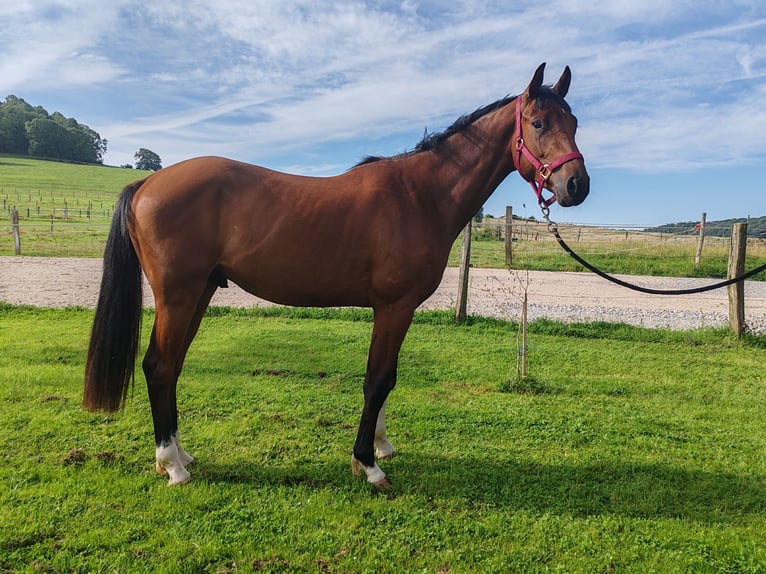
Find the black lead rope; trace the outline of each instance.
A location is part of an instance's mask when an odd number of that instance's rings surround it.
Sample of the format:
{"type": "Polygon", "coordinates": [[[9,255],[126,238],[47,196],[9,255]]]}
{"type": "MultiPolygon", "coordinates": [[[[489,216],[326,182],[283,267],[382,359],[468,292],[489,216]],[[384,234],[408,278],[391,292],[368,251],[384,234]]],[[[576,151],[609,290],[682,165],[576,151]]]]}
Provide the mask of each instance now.
{"type": "Polygon", "coordinates": [[[766,264],[762,265],[734,278],[713,284],[695,288],[662,290],[644,287],[627,282],[606,273],[602,271],[586,261],[571,249],[559,234],[557,224],[551,221],[549,217],[549,208],[541,206],[543,211],[543,215],[548,223],[548,228],[554,236],[561,247],[574,259],[586,268],[605,279],[621,286],[643,293],[658,295],[678,295],[695,294],[710,291],[731,285],[745,280],[765,270],[766,270],[766,264]]]}

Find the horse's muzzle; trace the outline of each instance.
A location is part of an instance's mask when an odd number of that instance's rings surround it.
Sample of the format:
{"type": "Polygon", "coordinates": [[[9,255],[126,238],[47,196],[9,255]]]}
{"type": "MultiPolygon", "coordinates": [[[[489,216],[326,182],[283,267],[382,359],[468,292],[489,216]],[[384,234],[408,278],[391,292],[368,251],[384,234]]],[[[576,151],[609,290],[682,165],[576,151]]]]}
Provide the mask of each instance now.
{"type": "Polygon", "coordinates": [[[584,173],[569,177],[566,182],[566,192],[557,196],[558,203],[563,207],[567,207],[579,205],[585,200],[589,193],[590,179],[588,173],[584,173]]]}

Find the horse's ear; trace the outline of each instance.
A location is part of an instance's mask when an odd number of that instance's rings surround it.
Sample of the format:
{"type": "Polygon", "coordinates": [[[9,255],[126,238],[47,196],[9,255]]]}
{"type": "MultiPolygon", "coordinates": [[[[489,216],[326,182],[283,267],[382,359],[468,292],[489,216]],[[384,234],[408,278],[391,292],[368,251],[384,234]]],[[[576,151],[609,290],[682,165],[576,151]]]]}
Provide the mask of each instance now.
{"type": "Polygon", "coordinates": [[[570,66],[566,66],[561,76],[553,88],[553,91],[557,93],[560,97],[565,98],[568,92],[570,86],[571,80],[571,71],[569,67],[570,66]]]}
{"type": "Polygon", "coordinates": [[[532,80],[527,88],[526,92],[530,100],[531,99],[535,99],[539,92],[543,82],[544,71],[546,64],[544,61],[537,69],[534,75],[532,80]]]}

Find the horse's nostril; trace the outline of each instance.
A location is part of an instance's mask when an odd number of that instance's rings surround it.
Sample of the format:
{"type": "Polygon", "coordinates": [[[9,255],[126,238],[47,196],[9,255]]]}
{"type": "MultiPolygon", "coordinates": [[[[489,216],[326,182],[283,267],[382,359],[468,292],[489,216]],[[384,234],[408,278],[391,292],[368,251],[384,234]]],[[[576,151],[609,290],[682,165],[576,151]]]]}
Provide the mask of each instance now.
{"type": "Polygon", "coordinates": [[[567,191],[570,196],[574,198],[580,198],[584,199],[587,195],[589,191],[589,177],[571,176],[567,182],[567,191]]]}
{"type": "Polygon", "coordinates": [[[567,182],[567,190],[570,195],[576,195],[578,190],[578,182],[579,178],[575,177],[570,177],[567,182]]]}

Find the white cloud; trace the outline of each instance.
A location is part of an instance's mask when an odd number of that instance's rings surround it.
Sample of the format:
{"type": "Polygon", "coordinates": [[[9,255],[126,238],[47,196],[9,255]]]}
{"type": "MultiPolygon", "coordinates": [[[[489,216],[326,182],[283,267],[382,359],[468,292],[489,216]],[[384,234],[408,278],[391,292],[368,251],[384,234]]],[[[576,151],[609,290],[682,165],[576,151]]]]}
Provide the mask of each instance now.
{"type": "Polygon", "coordinates": [[[766,7],[755,1],[735,1],[733,5],[710,2],[620,1],[598,4],[581,0],[561,0],[511,9],[505,1],[467,0],[448,4],[413,0],[366,2],[334,1],[170,0],[140,5],[121,0],[105,4],[95,0],[33,0],[0,5],[0,17],[9,23],[0,30],[0,93],[38,94],[33,103],[57,109],[47,98],[67,97],[70,104],[83,101],[68,113],[92,126],[110,140],[109,160],[122,149],[161,144],[170,162],[198,153],[224,153],[245,159],[325,142],[365,141],[445,127],[459,115],[524,87],[538,62],[548,60],[548,81],[554,81],[565,64],[572,65],[574,77],[569,99],[582,123],[580,142],[592,165],[673,169],[705,162],[732,163],[763,158],[764,120],[760,104],[766,73],[766,48],[761,40],[766,26],[766,7]],[[93,94],[99,94],[101,113],[94,118],[93,94]]]}
{"type": "Polygon", "coordinates": [[[3,54],[0,64],[0,92],[8,93],[33,87],[37,90],[88,86],[111,80],[120,73],[120,64],[113,64],[103,55],[93,50],[94,40],[115,27],[116,11],[100,2],[85,0],[81,2],[73,1],[48,2],[4,3],[0,10],[0,20],[4,21],[0,34],[0,50],[3,54]]]}

